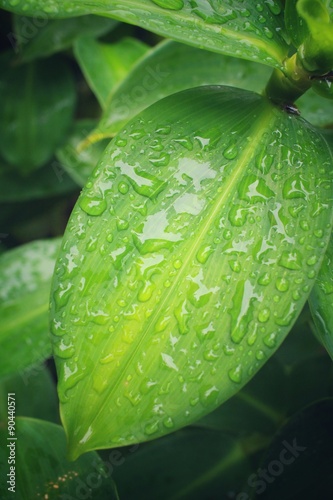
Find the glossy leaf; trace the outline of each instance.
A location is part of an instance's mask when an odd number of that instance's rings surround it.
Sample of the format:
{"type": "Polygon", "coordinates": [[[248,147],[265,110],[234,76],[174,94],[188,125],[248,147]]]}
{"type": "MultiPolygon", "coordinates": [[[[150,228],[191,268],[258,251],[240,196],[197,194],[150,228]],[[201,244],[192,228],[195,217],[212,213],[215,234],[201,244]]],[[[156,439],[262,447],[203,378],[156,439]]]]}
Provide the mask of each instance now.
{"type": "Polygon", "coordinates": [[[0,75],[0,93],[2,97],[2,111],[0,115],[0,154],[10,164],[16,167],[22,172],[27,172],[43,165],[50,160],[55,149],[61,143],[71,123],[75,104],[75,91],[73,78],[70,69],[65,60],[55,58],[44,61],[39,61],[16,67],[12,67],[2,62],[0,75]]]}
{"type": "Polygon", "coordinates": [[[42,57],[46,57],[58,52],[65,50],[71,47],[76,39],[81,36],[92,36],[97,37],[105,34],[114,28],[118,23],[111,19],[89,15],[70,19],[52,20],[44,13],[39,12],[40,18],[36,15],[32,18],[24,16],[15,16],[14,20],[15,32],[15,40],[17,44],[16,50],[19,51],[20,61],[27,62],[42,57]]]}
{"type": "Polygon", "coordinates": [[[275,107],[267,100],[255,94],[227,87],[203,87],[175,94],[151,106],[129,123],[110,144],[72,213],[57,266],[52,295],[52,333],[58,373],[62,420],[68,435],[71,456],[75,457],[87,450],[127,444],[152,439],[188,424],[207,414],[239,390],[273,353],[285,337],[302,308],[316,277],[331,230],[331,154],[324,139],[304,121],[275,107]]]}
{"type": "Polygon", "coordinates": [[[319,338],[327,350],[333,360],[333,239],[332,237],[315,285],[309,298],[309,302],[316,331],[319,338]]]}
{"type": "Polygon", "coordinates": [[[178,499],[187,500],[198,500],[214,498],[228,498],[227,493],[235,490],[238,486],[251,471],[249,461],[241,444],[231,437],[219,432],[206,429],[193,429],[188,428],[159,440],[140,446],[135,452],[128,456],[123,465],[114,469],[114,476],[118,489],[120,498],[128,500],[144,500],[158,498],[162,500],[178,499]]]}
{"type": "Polygon", "coordinates": [[[14,170],[12,166],[2,164],[0,168],[0,202],[22,202],[28,200],[33,200],[50,197],[72,192],[77,188],[77,184],[63,171],[58,163],[54,160],[44,167],[35,171],[31,172],[27,175],[22,175],[14,170]]]}
{"type": "Polygon", "coordinates": [[[37,12],[41,12],[53,17],[69,17],[87,14],[98,14],[113,17],[121,21],[136,25],[159,34],[185,43],[217,52],[242,58],[261,62],[265,64],[283,69],[283,61],[288,52],[288,47],[284,38],[284,27],[281,0],[273,0],[256,4],[249,0],[243,1],[241,5],[235,6],[231,0],[124,0],[119,4],[118,0],[104,0],[100,1],[74,0],[63,2],[59,0],[31,0],[28,4],[23,0],[15,0],[14,6],[12,0],[0,0],[0,7],[23,15],[33,15],[37,12]]]}
{"type": "Polygon", "coordinates": [[[306,408],[291,418],[276,436],[259,468],[249,478],[247,482],[248,487],[243,494],[245,498],[275,500],[291,500],[305,498],[315,498],[330,499],[333,485],[333,462],[331,450],[333,435],[332,429],[333,407],[333,399],[326,399],[317,402],[306,408]]]}
{"type": "Polygon", "coordinates": [[[17,441],[8,440],[7,425],[0,426],[0,463],[2,472],[0,480],[0,488],[1,498],[17,498],[21,500],[41,499],[56,500],[71,500],[75,498],[88,498],[92,500],[97,500],[105,498],[112,500],[118,499],[114,483],[110,477],[105,477],[102,461],[97,453],[93,452],[86,455],[74,463],[68,462],[66,458],[66,440],[62,427],[45,421],[28,418],[17,418],[16,423],[16,431],[17,441]],[[9,449],[7,445],[14,442],[16,459],[15,464],[15,493],[7,490],[10,485],[6,483],[10,465],[8,463],[9,449]]]}
{"type": "Polygon", "coordinates": [[[60,424],[58,402],[55,382],[52,378],[50,372],[42,363],[28,368],[17,375],[0,380],[0,421],[6,421],[8,410],[8,393],[15,393],[16,402],[15,411],[16,416],[24,416],[34,418],[38,418],[60,424]]]}
{"type": "Polygon", "coordinates": [[[74,180],[81,186],[85,184],[96,166],[109,141],[107,138],[87,147],[82,151],[79,151],[80,144],[86,139],[89,134],[95,127],[97,121],[91,120],[83,120],[76,123],[74,129],[69,137],[68,142],[61,148],[56,153],[58,159],[61,165],[74,180]]]}
{"type": "Polygon", "coordinates": [[[97,42],[94,38],[82,37],[77,40],[74,47],[75,55],[89,85],[98,99],[103,110],[115,89],[115,86],[125,78],[136,61],[147,52],[148,47],[140,41],[133,38],[125,38],[114,44],[108,44],[97,42]]]}
{"type": "Polygon", "coordinates": [[[286,0],[285,5],[284,13],[286,30],[287,30],[288,34],[291,39],[294,46],[298,48],[307,36],[308,36],[309,32],[307,25],[303,19],[299,15],[297,9],[297,0],[286,0]]]}
{"type": "Polygon", "coordinates": [[[2,284],[0,291],[0,311],[1,315],[0,336],[0,377],[10,374],[21,372],[30,366],[41,362],[52,354],[49,336],[48,313],[50,284],[56,257],[60,244],[59,238],[54,240],[36,241],[6,252],[0,256],[0,280],[2,284]]]}
{"type": "Polygon", "coordinates": [[[149,52],[133,69],[128,76],[119,86],[114,93],[105,110],[101,120],[96,129],[90,136],[90,140],[93,141],[105,136],[111,137],[116,133],[132,118],[150,105],[164,97],[185,89],[202,85],[213,85],[218,84],[240,86],[245,89],[261,92],[269,78],[271,70],[265,66],[205,51],[172,41],[167,41],[161,43],[149,52]]]}

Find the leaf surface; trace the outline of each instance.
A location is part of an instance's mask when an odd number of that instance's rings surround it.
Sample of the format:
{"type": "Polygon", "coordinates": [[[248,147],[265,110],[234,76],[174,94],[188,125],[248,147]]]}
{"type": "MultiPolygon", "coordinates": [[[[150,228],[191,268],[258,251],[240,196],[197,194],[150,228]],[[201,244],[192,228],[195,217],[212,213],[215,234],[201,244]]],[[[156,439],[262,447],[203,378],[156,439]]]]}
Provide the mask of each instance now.
{"type": "Polygon", "coordinates": [[[15,464],[15,493],[8,492],[7,475],[2,473],[0,480],[0,492],[3,499],[15,497],[21,500],[27,500],[43,498],[50,500],[70,500],[74,498],[88,498],[92,500],[104,499],[117,500],[118,498],[112,478],[103,476],[103,463],[97,453],[93,452],[86,455],[73,464],[66,459],[66,442],[65,435],[61,426],[41,420],[20,417],[16,421],[15,435],[17,436],[17,441],[8,441],[8,435],[7,426],[3,425],[0,429],[0,463],[2,471],[9,471],[8,456],[9,452],[8,443],[14,443],[16,459],[15,464]]]}
{"type": "Polygon", "coordinates": [[[63,2],[59,0],[31,0],[28,4],[23,0],[17,0],[13,6],[11,0],[0,0],[0,7],[23,15],[33,15],[37,12],[45,13],[51,17],[69,17],[87,14],[98,14],[112,17],[121,21],[136,25],[164,36],[192,45],[221,53],[251,60],[259,61],[265,64],[283,69],[283,60],[287,54],[288,48],[284,38],[284,24],[282,8],[282,2],[278,0],[271,0],[256,4],[249,0],[235,3],[231,0],[126,0],[121,1],[117,0],[88,1],[74,0],[63,2]]]}
{"type": "Polygon", "coordinates": [[[60,144],[69,128],[74,110],[76,98],[73,77],[67,62],[61,58],[55,58],[43,61],[39,61],[12,68],[8,62],[0,61],[1,72],[0,77],[0,93],[2,97],[2,111],[0,115],[0,155],[9,163],[24,173],[40,167],[50,160],[55,149],[60,144]]]}
{"type": "Polygon", "coordinates": [[[97,42],[94,38],[82,37],[76,41],[74,48],[76,58],[88,82],[90,87],[96,96],[103,110],[115,89],[115,86],[125,78],[136,61],[147,52],[148,47],[143,43],[136,39],[128,37],[121,40],[113,44],[109,44],[97,42]]]}
{"type": "Polygon", "coordinates": [[[295,115],[289,115],[258,95],[229,87],[201,87],[176,94],[158,102],[133,119],[108,147],[91,179],[83,191],[69,221],[52,288],[52,334],[58,373],[62,420],[69,438],[70,452],[74,458],[86,450],[127,444],[152,439],[188,424],[208,413],[238,391],[273,353],[285,337],[299,314],[314,283],[331,231],[331,154],[325,141],[317,131],[295,115]]]}
{"type": "Polygon", "coordinates": [[[0,256],[0,280],[2,284],[0,291],[0,311],[1,315],[0,336],[0,377],[23,371],[30,366],[41,362],[51,355],[51,346],[49,336],[48,313],[50,284],[55,262],[56,256],[60,246],[60,239],[43,240],[30,243],[6,252],[0,256]]]}

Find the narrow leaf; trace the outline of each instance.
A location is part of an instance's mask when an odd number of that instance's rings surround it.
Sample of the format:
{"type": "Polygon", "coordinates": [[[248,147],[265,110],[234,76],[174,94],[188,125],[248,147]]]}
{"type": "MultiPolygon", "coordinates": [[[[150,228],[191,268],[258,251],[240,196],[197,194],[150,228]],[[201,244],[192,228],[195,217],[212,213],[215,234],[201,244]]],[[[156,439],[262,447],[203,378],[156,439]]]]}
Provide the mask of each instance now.
{"type": "Polygon", "coordinates": [[[90,87],[98,99],[103,110],[115,89],[115,86],[125,78],[134,64],[140,57],[144,55],[148,48],[145,44],[133,38],[125,38],[116,43],[112,44],[99,43],[92,38],[82,37],[77,40],[74,47],[75,54],[78,62],[88,82],[90,87]]]}
{"type": "Polygon", "coordinates": [[[245,89],[261,92],[264,88],[269,78],[271,70],[265,66],[241,60],[202,50],[172,41],[164,41],[151,50],[146,56],[139,61],[127,77],[118,87],[107,105],[100,122],[89,138],[93,141],[105,136],[111,137],[116,133],[132,118],[150,105],[164,97],[185,89],[202,85],[214,85],[219,84],[235,86],[241,86],[245,89]]]}
{"type": "Polygon", "coordinates": [[[22,172],[27,172],[43,165],[50,160],[55,149],[62,141],[71,123],[75,102],[75,89],[72,74],[65,60],[58,58],[34,62],[23,66],[13,67],[1,61],[0,82],[0,93],[2,97],[2,110],[0,116],[0,152],[3,158],[10,164],[16,167],[22,172]]]}
{"type": "Polygon", "coordinates": [[[24,16],[15,16],[14,20],[15,32],[15,37],[17,45],[16,50],[19,51],[20,61],[27,62],[42,57],[46,57],[71,47],[76,39],[81,36],[92,36],[97,37],[103,35],[113,29],[117,24],[114,20],[106,18],[89,15],[70,19],[52,20],[44,13],[39,12],[40,18],[36,15],[32,18],[24,16]]]}
{"type": "Polygon", "coordinates": [[[0,312],[1,316],[0,335],[0,377],[14,373],[21,372],[30,366],[41,362],[52,354],[49,336],[48,313],[50,284],[56,257],[60,244],[60,239],[54,240],[36,241],[6,252],[0,256],[0,280],[2,284],[0,291],[0,312]]]}
{"type": "Polygon", "coordinates": [[[95,500],[107,498],[109,500],[117,500],[117,495],[113,481],[103,473],[103,462],[97,453],[92,452],[81,458],[73,464],[66,459],[66,440],[62,427],[45,421],[28,418],[20,418],[16,419],[15,435],[17,441],[9,439],[6,425],[0,426],[0,462],[2,474],[0,480],[0,492],[3,499],[16,498],[23,500],[39,499],[58,500],[70,500],[80,498],[95,500]],[[10,466],[8,460],[10,449],[15,457],[14,472],[14,489],[8,490],[11,485],[6,483],[10,480],[10,466]]]}
{"type": "Polygon", "coordinates": [[[332,221],[331,198],[332,158],[326,142],[317,131],[295,115],[289,115],[256,94],[227,87],[204,87],[175,94],[156,103],[132,120],[107,148],[91,180],[86,185],[71,216],[56,270],[52,294],[52,333],[59,380],[62,419],[68,436],[71,456],[75,457],[88,450],[123,445],[155,438],[188,424],[207,414],[239,390],[274,352],[290,330],[311,290],[328,242],[332,221]]]}
{"type": "Polygon", "coordinates": [[[248,0],[242,1],[241,6],[229,0],[145,0],[123,0],[120,6],[117,0],[88,1],[76,0],[65,2],[58,0],[31,0],[28,4],[23,0],[16,0],[14,6],[12,0],[0,0],[0,7],[24,15],[33,15],[37,12],[45,13],[51,17],[70,17],[88,14],[98,14],[110,17],[139,26],[153,32],[185,43],[217,52],[242,58],[261,62],[265,64],[283,69],[283,61],[288,52],[288,47],[284,38],[284,24],[282,8],[282,2],[278,0],[272,0],[258,4],[248,0]]]}

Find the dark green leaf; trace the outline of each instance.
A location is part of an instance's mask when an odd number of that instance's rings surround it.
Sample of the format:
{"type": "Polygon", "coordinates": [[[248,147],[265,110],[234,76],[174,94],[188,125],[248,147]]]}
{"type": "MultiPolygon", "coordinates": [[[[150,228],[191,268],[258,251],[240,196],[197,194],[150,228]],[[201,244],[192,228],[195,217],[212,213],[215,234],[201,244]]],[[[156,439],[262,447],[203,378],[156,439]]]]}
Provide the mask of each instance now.
{"type": "Polygon", "coordinates": [[[114,20],[106,18],[89,15],[70,19],[50,20],[48,16],[40,11],[33,18],[24,16],[15,16],[14,20],[15,28],[15,38],[21,61],[26,62],[31,61],[37,58],[50,56],[52,54],[62,51],[71,47],[76,39],[81,36],[92,36],[97,37],[103,35],[114,28],[118,24],[114,20]]]}
{"type": "Polygon", "coordinates": [[[79,145],[86,139],[89,134],[96,126],[96,121],[90,120],[83,120],[76,123],[74,130],[70,136],[67,143],[57,151],[56,155],[61,165],[68,173],[79,185],[83,186],[87,181],[97,164],[97,163],[109,142],[108,138],[85,147],[84,151],[79,151],[79,145]]]}
{"type": "Polygon", "coordinates": [[[1,61],[0,82],[0,93],[2,97],[2,108],[0,116],[0,153],[7,162],[23,172],[27,172],[43,165],[50,160],[55,149],[62,141],[71,123],[75,104],[75,90],[73,77],[65,59],[53,58],[48,60],[39,61],[16,67],[12,67],[7,63],[1,61]]]}
{"type": "Polygon", "coordinates": [[[332,158],[326,142],[319,133],[296,115],[290,115],[256,94],[228,87],[204,87],[175,94],[149,107],[129,123],[110,144],[72,213],[58,263],[52,294],[52,330],[59,380],[62,418],[69,438],[71,454],[75,457],[87,450],[114,446],[152,439],[195,421],[215,408],[239,390],[277,349],[301,311],[313,285],[330,235],[332,220],[331,200],[332,158]]]}
{"type": "Polygon", "coordinates": [[[333,485],[333,467],[332,446],[333,432],[332,428],[333,408],[333,399],[326,399],[313,404],[291,418],[275,437],[259,469],[248,478],[245,498],[249,498],[247,493],[251,493],[251,498],[263,500],[290,500],[310,498],[319,498],[327,500],[331,497],[333,485]]]}
{"type": "Polygon", "coordinates": [[[99,101],[103,110],[114,91],[116,86],[125,78],[136,61],[147,52],[148,47],[143,43],[133,38],[125,38],[116,43],[112,44],[99,43],[94,38],[82,37],[77,40],[74,48],[76,57],[90,87],[93,91],[99,101]]]}
{"type": "Polygon", "coordinates": [[[185,89],[202,85],[213,85],[219,84],[235,86],[240,86],[245,89],[259,92],[263,90],[272,70],[265,66],[205,51],[171,41],[167,41],[160,44],[149,52],[135,67],[124,81],[119,85],[107,106],[97,128],[91,136],[91,140],[97,140],[101,137],[106,136],[111,137],[116,133],[132,118],[150,105],[164,97],[185,89]]]}
{"type": "Polygon", "coordinates": [[[313,125],[319,127],[325,127],[329,126],[333,124],[333,101],[325,99],[319,95],[312,89],[309,89],[296,103],[301,113],[301,115],[313,125]]]}
{"type": "Polygon", "coordinates": [[[30,0],[27,4],[26,0],[15,0],[14,6],[12,0],[0,0],[0,7],[24,15],[34,15],[37,11],[52,17],[70,17],[88,14],[98,14],[113,17],[121,21],[140,26],[148,30],[194,46],[237,57],[261,62],[265,64],[283,69],[283,61],[289,51],[284,36],[284,24],[281,0],[274,0],[258,3],[247,0],[243,0],[241,4],[236,4],[231,0],[123,0],[120,5],[118,0],[73,0],[66,2],[59,0],[30,0]]]}
{"type": "Polygon", "coordinates": [[[1,203],[6,202],[22,202],[28,200],[33,200],[52,196],[56,196],[76,190],[78,186],[73,181],[64,171],[61,166],[57,161],[53,160],[47,165],[36,171],[31,172],[27,175],[22,175],[14,170],[13,167],[6,165],[1,165],[0,172],[0,199],[1,203]]]}
{"type": "Polygon", "coordinates": [[[243,447],[232,438],[220,432],[206,429],[185,429],[172,435],[145,445],[141,445],[136,451],[128,455],[123,465],[114,469],[114,478],[117,484],[120,497],[129,500],[146,500],[150,499],[173,500],[179,499],[186,500],[196,500],[221,498],[227,498],[229,492],[235,490],[238,486],[251,471],[243,447]]]}
{"type": "Polygon", "coordinates": [[[46,368],[43,364],[25,369],[19,374],[0,381],[0,421],[6,421],[8,409],[8,393],[15,393],[16,400],[15,415],[44,419],[55,423],[59,423],[59,414],[58,401],[55,382],[46,368]]]}
{"type": "Polygon", "coordinates": [[[51,348],[49,336],[48,313],[50,284],[56,257],[60,244],[60,239],[36,241],[6,252],[0,256],[0,280],[2,284],[0,291],[0,311],[1,315],[0,334],[0,377],[19,372],[35,364],[39,364],[51,354],[51,348]]]}
{"type": "Polygon", "coordinates": [[[68,462],[66,458],[66,440],[62,427],[49,422],[27,418],[17,418],[16,423],[16,431],[17,441],[8,439],[7,425],[0,426],[0,463],[1,467],[0,488],[1,498],[5,499],[16,498],[22,500],[42,499],[57,500],[89,499],[94,500],[106,499],[111,500],[118,500],[114,483],[110,477],[105,477],[103,470],[103,463],[98,454],[93,452],[86,455],[74,463],[68,462]],[[11,448],[16,456],[15,467],[15,494],[7,489],[12,485],[6,483],[10,469],[8,459],[11,448]],[[11,444],[12,448],[7,447],[11,444]]]}

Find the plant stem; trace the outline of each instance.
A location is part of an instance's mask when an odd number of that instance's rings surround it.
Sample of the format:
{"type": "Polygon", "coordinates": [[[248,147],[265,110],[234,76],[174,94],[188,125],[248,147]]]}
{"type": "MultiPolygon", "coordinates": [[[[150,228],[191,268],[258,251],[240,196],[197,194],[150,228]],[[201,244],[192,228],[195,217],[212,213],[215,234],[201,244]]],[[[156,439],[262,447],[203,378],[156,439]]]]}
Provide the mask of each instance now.
{"type": "Polygon", "coordinates": [[[292,104],[308,90],[311,86],[310,73],[307,72],[299,61],[297,53],[296,53],[285,61],[285,72],[275,69],[265,89],[265,95],[274,102],[288,104],[292,104]]]}

